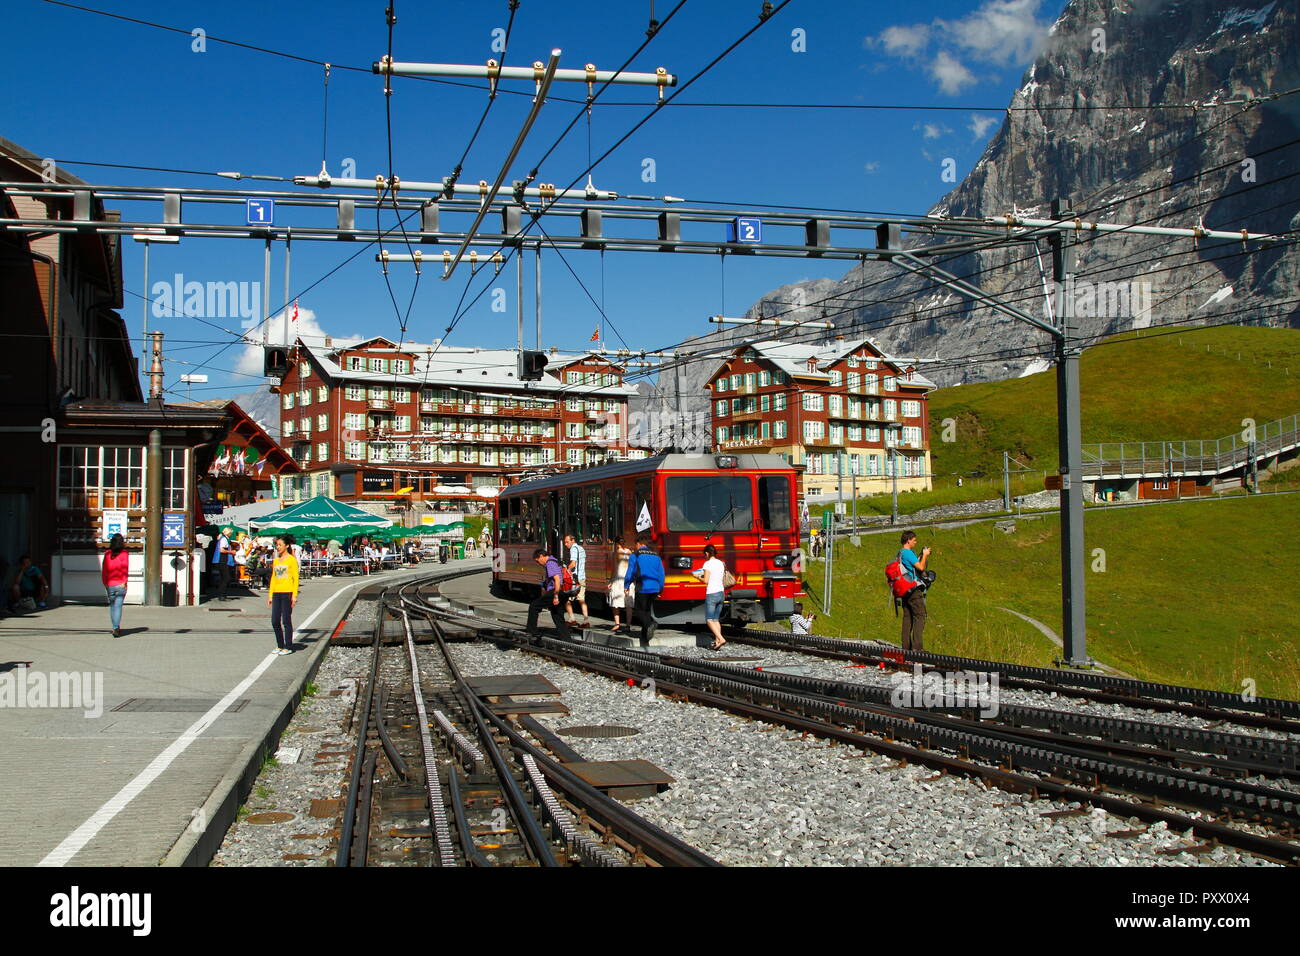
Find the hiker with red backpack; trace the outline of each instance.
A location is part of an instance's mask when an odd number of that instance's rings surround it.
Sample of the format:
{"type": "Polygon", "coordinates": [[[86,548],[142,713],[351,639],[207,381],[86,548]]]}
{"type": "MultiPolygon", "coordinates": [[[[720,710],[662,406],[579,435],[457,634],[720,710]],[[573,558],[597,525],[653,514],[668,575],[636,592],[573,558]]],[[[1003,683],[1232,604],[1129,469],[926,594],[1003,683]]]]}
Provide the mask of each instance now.
{"type": "Polygon", "coordinates": [[[568,602],[567,596],[574,588],[572,573],[544,549],[540,548],[534,551],[533,559],[537,565],[545,569],[545,576],[541,584],[541,593],[530,603],[527,628],[530,639],[536,644],[540,636],[537,625],[540,612],[545,607],[549,611],[559,637],[566,640],[570,638],[570,632],[564,617],[564,610],[568,602]]]}
{"type": "Polygon", "coordinates": [[[922,636],[927,617],[925,593],[935,575],[926,568],[931,550],[928,546],[923,548],[920,557],[915,552],[917,537],[915,533],[909,530],[901,534],[901,548],[895,560],[885,567],[885,575],[892,592],[896,613],[901,607],[902,617],[901,643],[905,651],[923,651],[922,636]]]}

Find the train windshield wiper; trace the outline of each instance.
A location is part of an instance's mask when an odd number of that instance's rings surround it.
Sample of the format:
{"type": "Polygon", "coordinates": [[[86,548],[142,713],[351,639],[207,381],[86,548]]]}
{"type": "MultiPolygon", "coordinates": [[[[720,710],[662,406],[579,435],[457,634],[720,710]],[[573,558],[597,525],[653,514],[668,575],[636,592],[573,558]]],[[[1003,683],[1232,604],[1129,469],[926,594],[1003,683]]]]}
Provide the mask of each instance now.
{"type": "Polygon", "coordinates": [[[723,513],[710,529],[706,535],[706,542],[710,537],[717,530],[721,523],[735,511],[734,496],[729,496],[730,507],[723,513]]]}

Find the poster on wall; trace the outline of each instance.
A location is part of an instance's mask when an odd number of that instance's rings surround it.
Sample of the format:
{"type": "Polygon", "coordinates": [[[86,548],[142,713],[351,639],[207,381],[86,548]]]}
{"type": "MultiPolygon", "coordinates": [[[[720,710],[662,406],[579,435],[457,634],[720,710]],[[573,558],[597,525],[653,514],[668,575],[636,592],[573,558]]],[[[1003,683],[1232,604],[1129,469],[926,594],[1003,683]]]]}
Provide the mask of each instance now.
{"type": "Polygon", "coordinates": [[[101,520],[102,526],[102,533],[101,540],[106,542],[115,534],[122,534],[125,539],[127,535],[128,525],[128,515],[126,510],[107,510],[102,512],[101,520]]]}

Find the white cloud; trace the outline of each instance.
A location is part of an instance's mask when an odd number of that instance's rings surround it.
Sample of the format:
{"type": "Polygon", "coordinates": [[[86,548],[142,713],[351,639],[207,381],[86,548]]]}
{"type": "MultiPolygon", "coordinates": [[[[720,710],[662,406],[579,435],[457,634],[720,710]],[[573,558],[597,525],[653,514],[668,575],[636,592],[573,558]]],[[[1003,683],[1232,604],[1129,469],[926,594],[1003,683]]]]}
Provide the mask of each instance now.
{"type": "Polygon", "coordinates": [[[879,162],[875,161],[864,163],[864,171],[868,174],[873,174],[879,169],[879,162]]]}
{"type": "Polygon", "coordinates": [[[923,140],[937,139],[952,132],[951,128],[938,123],[924,123],[912,128],[922,130],[923,140]]]}
{"type": "Polygon", "coordinates": [[[956,94],[966,87],[974,84],[977,80],[975,74],[947,51],[941,49],[931,60],[927,66],[927,70],[943,92],[950,95],[956,94]]]}
{"type": "Polygon", "coordinates": [[[997,124],[998,120],[996,116],[990,115],[972,114],[968,126],[973,135],[973,139],[978,140],[982,139],[988,134],[989,130],[997,124]]]}
{"type": "Polygon", "coordinates": [[[916,24],[911,26],[892,26],[882,31],[878,37],[866,39],[865,45],[872,47],[878,46],[883,47],[886,53],[896,56],[909,57],[918,56],[928,44],[930,29],[928,25],[916,24]]]}
{"type": "Polygon", "coordinates": [[[952,95],[977,82],[978,77],[967,63],[1006,66],[1028,63],[1040,51],[1051,26],[1050,22],[1037,17],[1043,0],[985,0],[974,12],[955,20],[934,19],[931,23],[891,26],[864,41],[865,47],[883,50],[886,54],[924,64],[925,69],[943,92],[952,95]]]}
{"type": "MultiPolygon", "coordinates": [[[[313,310],[299,307],[297,320],[289,323],[289,342],[300,339],[307,345],[323,345],[326,334],[317,321],[317,315],[313,310]]],[[[242,350],[235,367],[236,372],[259,375],[263,372],[262,328],[246,333],[245,340],[248,344],[242,350]]],[[[266,324],[268,343],[274,345],[285,344],[284,323],[284,314],[282,310],[272,316],[266,324]]],[[[289,308],[289,315],[293,314],[292,304],[289,308]]]]}
{"type": "Polygon", "coordinates": [[[987,0],[984,4],[967,16],[955,21],[934,20],[935,32],[945,34],[947,40],[968,51],[978,60],[1005,66],[1029,61],[1039,50],[1051,25],[1048,21],[1035,18],[1042,0],[987,0]]]}

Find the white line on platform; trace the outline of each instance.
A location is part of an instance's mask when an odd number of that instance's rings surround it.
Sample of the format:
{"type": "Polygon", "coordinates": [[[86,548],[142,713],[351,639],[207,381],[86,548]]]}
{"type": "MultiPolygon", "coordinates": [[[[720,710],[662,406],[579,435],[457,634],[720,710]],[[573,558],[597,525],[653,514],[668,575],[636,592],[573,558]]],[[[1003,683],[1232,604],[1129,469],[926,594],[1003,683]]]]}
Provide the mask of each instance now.
{"type": "MultiPolygon", "coordinates": [[[[143,770],[39,862],[38,866],[64,866],[94,838],[107,824],[156,779],[260,677],[277,657],[271,652],[231,691],[176,739],[143,770]]],[[[301,625],[294,630],[295,641],[337,597],[354,585],[350,585],[332,595],[301,625]]]]}

